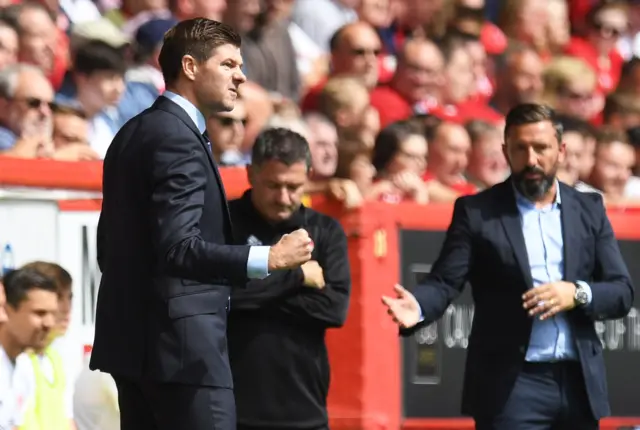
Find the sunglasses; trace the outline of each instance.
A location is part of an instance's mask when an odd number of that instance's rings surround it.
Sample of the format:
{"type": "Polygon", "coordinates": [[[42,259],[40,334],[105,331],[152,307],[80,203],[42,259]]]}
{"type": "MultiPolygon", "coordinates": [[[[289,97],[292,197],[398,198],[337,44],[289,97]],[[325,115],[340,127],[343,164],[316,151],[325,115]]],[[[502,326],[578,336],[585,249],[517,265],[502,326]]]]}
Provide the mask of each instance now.
{"type": "Polygon", "coordinates": [[[43,105],[47,105],[50,109],[52,109],[56,106],[53,102],[45,101],[44,100],[33,97],[29,97],[25,98],[19,99],[14,99],[14,100],[22,102],[24,102],[29,108],[34,109],[40,109],[43,105]]]}
{"type": "Polygon", "coordinates": [[[220,123],[222,126],[227,127],[231,126],[238,122],[242,123],[242,126],[246,126],[247,120],[247,118],[238,119],[229,117],[217,116],[216,118],[220,123]]]}
{"type": "Polygon", "coordinates": [[[381,49],[372,49],[358,48],[355,48],[351,49],[351,54],[354,56],[362,57],[371,54],[375,56],[379,56],[382,52],[381,49]]]}
{"type": "Polygon", "coordinates": [[[623,29],[621,29],[599,22],[594,23],[594,28],[600,33],[606,37],[619,37],[626,31],[623,29]]]}

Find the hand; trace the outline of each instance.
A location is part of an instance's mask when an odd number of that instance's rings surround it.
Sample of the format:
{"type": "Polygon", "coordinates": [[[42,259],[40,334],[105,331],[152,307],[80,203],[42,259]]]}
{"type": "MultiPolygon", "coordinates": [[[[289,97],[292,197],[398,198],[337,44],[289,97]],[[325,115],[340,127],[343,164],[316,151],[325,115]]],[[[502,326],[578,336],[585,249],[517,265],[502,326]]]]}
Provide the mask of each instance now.
{"type": "Polygon", "coordinates": [[[547,319],[559,313],[573,309],[575,306],[575,300],[576,286],[572,283],[561,281],[541,285],[526,292],[523,296],[523,303],[524,309],[529,311],[530,316],[540,315],[541,320],[547,319]]]}
{"type": "Polygon", "coordinates": [[[329,189],[328,191],[331,196],[337,200],[343,202],[346,208],[350,209],[361,206],[364,200],[362,195],[355,182],[349,179],[332,179],[329,183],[329,189]]]}
{"type": "Polygon", "coordinates": [[[299,229],[289,234],[286,234],[274,245],[270,248],[268,265],[269,271],[292,268],[297,267],[305,263],[311,259],[311,253],[313,249],[313,243],[306,230],[299,229]]]}
{"type": "Polygon", "coordinates": [[[424,181],[416,174],[413,172],[404,170],[395,175],[391,178],[394,185],[399,189],[404,192],[408,194],[412,194],[416,192],[425,187],[424,181]]]}
{"type": "Polygon", "coordinates": [[[60,161],[87,161],[100,160],[100,156],[90,147],[84,144],[70,144],[58,149],[53,153],[51,158],[60,161]]]}
{"type": "Polygon", "coordinates": [[[310,260],[302,265],[301,268],[304,274],[304,284],[305,286],[319,289],[323,289],[325,286],[325,282],[323,274],[323,269],[316,260],[310,260]]]}
{"type": "Polygon", "coordinates": [[[42,146],[42,139],[38,136],[30,136],[28,137],[22,137],[17,140],[14,145],[11,149],[2,154],[9,157],[20,158],[37,158],[39,155],[39,151],[42,146]]]}
{"type": "Polygon", "coordinates": [[[387,313],[392,316],[394,322],[405,328],[409,328],[414,326],[420,322],[421,314],[420,306],[414,296],[400,285],[397,284],[393,287],[397,297],[393,298],[387,296],[383,296],[382,299],[383,304],[387,307],[387,313]]]}

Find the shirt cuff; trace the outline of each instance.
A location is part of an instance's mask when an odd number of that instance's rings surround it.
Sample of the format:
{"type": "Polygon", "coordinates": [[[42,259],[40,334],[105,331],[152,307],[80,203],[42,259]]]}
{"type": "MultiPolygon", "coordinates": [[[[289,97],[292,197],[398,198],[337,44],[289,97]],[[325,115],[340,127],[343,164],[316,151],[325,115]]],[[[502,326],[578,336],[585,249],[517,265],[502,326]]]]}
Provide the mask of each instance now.
{"type": "Polygon", "coordinates": [[[420,323],[424,321],[424,316],[421,308],[419,308],[420,316],[418,323],[420,323]]]}
{"type": "Polygon", "coordinates": [[[587,300],[586,305],[587,305],[591,304],[592,298],[592,291],[590,285],[583,281],[576,281],[576,284],[583,288],[587,295],[587,300]]]}
{"type": "Polygon", "coordinates": [[[247,275],[249,279],[265,279],[269,274],[268,267],[270,246],[251,246],[249,252],[247,264],[247,275]]]}

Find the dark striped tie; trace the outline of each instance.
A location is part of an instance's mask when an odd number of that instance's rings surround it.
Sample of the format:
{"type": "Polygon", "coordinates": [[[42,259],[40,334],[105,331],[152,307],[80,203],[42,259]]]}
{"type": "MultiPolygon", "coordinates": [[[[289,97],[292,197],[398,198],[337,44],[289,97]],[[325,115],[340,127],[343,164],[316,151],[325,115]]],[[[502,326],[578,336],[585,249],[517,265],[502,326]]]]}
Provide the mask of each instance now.
{"type": "Polygon", "coordinates": [[[202,135],[206,142],[211,153],[212,149],[212,148],[208,133],[208,132],[206,129],[202,135]]]}

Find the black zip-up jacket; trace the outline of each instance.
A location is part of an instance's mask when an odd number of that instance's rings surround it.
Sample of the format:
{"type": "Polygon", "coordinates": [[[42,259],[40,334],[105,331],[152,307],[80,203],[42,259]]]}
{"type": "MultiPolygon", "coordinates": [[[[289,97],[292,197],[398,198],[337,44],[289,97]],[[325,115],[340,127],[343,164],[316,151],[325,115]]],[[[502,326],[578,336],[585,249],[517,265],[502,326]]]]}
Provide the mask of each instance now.
{"type": "Polygon", "coordinates": [[[275,428],[316,428],[327,424],[326,399],[329,387],[330,372],[325,340],[325,329],[340,327],[344,324],[348,309],[351,283],[346,236],[341,226],[335,219],[303,206],[287,221],[276,225],[268,224],[252,205],[250,190],[239,199],[233,201],[229,204],[234,231],[234,237],[238,244],[267,245],[275,244],[281,236],[302,227],[308,231],[314,243],[312,259],[317,261],[323,269],[326,286],[321,290],[304,286],[302,269],[274,272],[263,280],[250,281],[245,288],[232,289],[228,326],[228,340],[229,354],[233,375],[238,425],[275,428]]]}

